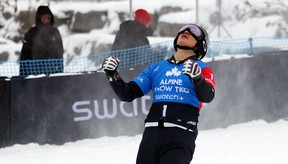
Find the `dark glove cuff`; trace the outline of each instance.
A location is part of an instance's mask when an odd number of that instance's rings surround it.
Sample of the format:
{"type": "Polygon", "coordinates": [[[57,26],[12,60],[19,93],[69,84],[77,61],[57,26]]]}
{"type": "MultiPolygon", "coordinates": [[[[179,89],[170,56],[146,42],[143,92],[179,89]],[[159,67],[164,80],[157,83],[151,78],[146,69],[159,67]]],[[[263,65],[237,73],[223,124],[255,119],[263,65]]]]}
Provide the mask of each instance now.
{"type": "Polygon", "coordinates": [[[201,75],[193,79],[191,79],[194,84],[196,85],[201,83],[204,79],[201,75]]]}
{"type": "Polygon", "coordinates": [[[118,70],[112,70],[114,71],[108,70],[104,70],[104,71],[107,76],[107,77],[111,77],[114,76],[117,71],[118,70]]]}
{"type": "Polygon", "coordinates": [[[122,79],[117,71],[114,71],[114,74],[110,74],[109,76],[106,72],[107,77],[110,82],[112,81],[117,83],[121,83],[122,79]]]}

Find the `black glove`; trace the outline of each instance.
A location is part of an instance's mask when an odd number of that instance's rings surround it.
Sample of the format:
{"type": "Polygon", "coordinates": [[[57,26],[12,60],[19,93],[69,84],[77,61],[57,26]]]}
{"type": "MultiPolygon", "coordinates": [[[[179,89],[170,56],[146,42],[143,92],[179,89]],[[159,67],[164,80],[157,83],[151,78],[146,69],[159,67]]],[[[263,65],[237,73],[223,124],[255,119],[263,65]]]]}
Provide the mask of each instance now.
{"type": "Polygon", "coordinates": [[[109,57],[105,59],[102,65],[102,68],[103,70],[106,74],[109,80],[110,81],[114,81],[116,82],[121,80],[121,78],[118,73],[117,70],[119,63],[120,60],[118,58],[114,57],[109,57]]]}
{"type": "Polygon", "coordinates": [[[198,64],[194,61],[190,59],[189,59],[185,61],[183,66],[182,73],[188,75],[190,79],[194,82],[198,81],[199,79],[200,81],[201,75],[201,69],[198,64]]]}

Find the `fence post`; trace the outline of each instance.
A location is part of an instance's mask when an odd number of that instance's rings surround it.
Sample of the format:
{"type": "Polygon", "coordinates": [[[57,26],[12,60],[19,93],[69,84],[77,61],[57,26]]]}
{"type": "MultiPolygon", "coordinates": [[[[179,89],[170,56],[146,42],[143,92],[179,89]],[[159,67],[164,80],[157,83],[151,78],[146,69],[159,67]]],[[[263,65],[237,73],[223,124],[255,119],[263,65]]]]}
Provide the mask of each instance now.
{"type": "Polygon", "coordinates": [[[253,55],[254,54],[253,49],[253,38],[249,37],[251,38],[248,38],[249,46],[249,55],[253,55]]]}

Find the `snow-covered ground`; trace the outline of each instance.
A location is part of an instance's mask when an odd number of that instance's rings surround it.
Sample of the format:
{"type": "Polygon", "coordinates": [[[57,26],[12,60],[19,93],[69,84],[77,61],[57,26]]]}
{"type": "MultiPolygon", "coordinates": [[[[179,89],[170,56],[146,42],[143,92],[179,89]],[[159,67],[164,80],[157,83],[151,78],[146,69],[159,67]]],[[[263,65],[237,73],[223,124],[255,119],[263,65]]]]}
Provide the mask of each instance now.
{"type": "MultiPolygon", "coordinates": [[[[288,118],[271,123],[267,123],[261,120],[231,126],[227,128],[223,129],[204,130],[199,132],[198,138],[196,142],[196,149],[193,160],[190,164],[266,164],[287,164],[288,162],[287,154],[288,150],[288,118]]],[[[141,139],[141,135],[132,136],[106,137],[96,139],[88,139],[71,143],[67,143],[61,146],[51,145],[44,145],[40,146],[36,144],[20,145],[13,145],[15,146],[0,149],[0,163],[3,164],[78,164],[92,164],[131,164],[135,163],[139,143],[141,139]]]]}

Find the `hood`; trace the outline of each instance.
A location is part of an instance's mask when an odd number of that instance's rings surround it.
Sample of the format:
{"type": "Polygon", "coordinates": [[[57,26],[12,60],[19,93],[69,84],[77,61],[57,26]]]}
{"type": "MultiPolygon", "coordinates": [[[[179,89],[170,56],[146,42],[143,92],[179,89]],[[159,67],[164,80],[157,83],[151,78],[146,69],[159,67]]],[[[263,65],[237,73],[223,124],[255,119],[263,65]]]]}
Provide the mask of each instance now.
{"type": "Polygon", "coordinates": [[[35,20],[35,24],[38,25],[42,24],[41,21],[41,15],[47,14],[51,15],[51,25],[54,25],[54,16],[48,6],[39,6],[37,10],[35,20]]]}

